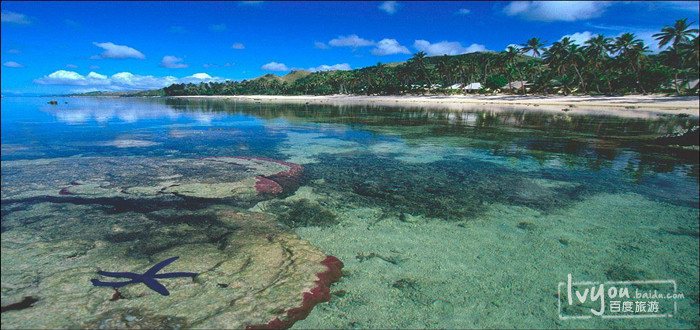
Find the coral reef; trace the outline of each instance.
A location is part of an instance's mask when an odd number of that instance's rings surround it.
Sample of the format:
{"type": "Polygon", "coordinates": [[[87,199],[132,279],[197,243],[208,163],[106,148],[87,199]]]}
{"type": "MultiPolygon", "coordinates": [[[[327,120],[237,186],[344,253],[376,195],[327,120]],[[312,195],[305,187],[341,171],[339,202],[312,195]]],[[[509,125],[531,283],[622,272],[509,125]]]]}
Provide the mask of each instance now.
{"type": "Polygon", "coordinates": [[[300,165],[269,159],[245,157],[211,157],[199,159],[128,157],[71,157],[66,158],[12,161],[3,162],[2,167],[3,173],[8,172],[14,173],[13,177],[3,180],[2,200],[11,202],[39,198],[66,198],[104,202],[130,201],[137,204],[143,199],[153,199],[162,202],[179,202],[185,199],[229,199],[243,206],[274,197],[280,194],[293,192],[299,186],[298,182],[303,171],[300,165]],[[20,177],[32,183],[13,179],[20,177]]]}
{"type": "Polygon", "coordinates": [[[10,207],[4,204],[2,251],[2,302],[7,309],[3,311],[2,328],[131,327],[139,328],[188,327],[204,328],[287,327],[308,315],[313,306],[330,298],[329,286],[340,278],[342,262],[320,250],[279,224],[275,216],[251,212],[225,205],[217,205],[195,210],[161,210],[143,213],[129,212],[114,213],[108,207],[92,204],[38,202],[10,207]],[[166,284],[170,294],[167,298],[143,285],[130,285],[119,288],[118,295],[111,287],[96,287],[89,284],[98,270],[116,270],[140,274],[148,270],[156,262],[175,255],[180,256],[178,261],[168,266],[170,272],[198,272],[195,278],[168,278],[166,284]],[[24,297],[33,297],[30,304],[24,297]]]}
{"type": "MultiPolygon", "coordinates": [[[[216,157],[196,159],[131,157],[71,157],[67,158],[11,161],[2,163],[2,171],[13,175],[3,176],[2,271],[3,328],[127,327],[140,328],[168,327],[243,328],[248,326],[287,327],[307,316],[315,305],[330,298],[329,286],[340,278],[342,262],[314,247],[281,224],[276,216],[245,211],[241,207],[297,190],[303,169],[299,165],[270,159],[247,157],[216,157]],[[167,290],[159,284],[121,286],[118,291],[112,289],[113,284],[94,279],[96,273],[107,275],[133,274],[136,282],[156,261],[180,255],[179,261],[169,266],[173,272],[154,276],[159,279],[167,276],[167,290]],[[193,278],[173,278],[172,274],[196,274],[193,278]],[[103,272],[99,270],[117,270],[121,273],[103,272]]],[[[292,216],[299,217],[309,215],[296,212],[292,216]]]]}
{"type": "Polygon", "coordinates": [[[535,173],[523,180],[522,172],[472,159],[433,162],[428,164],[409,164],[387,160],[371,153],[357,153],[347,157],[322,157],[322,165],[311,164],[304,166],[310,176],[322,178],[325,184],[311,184],[316,193],[330,195],[339,192],[352,192],[339,195],[343,200],[341,204],[359,207],[381,207],[388,216],[394,216],[405,222],[418,222],[428,218],[438,218],[446,220],[461,220],[478,216],[492,203],[502,203],[526,206],[544,211],[568,205],[596,189],[615,189],[614,184],[606,182],[609,186],[597,187],[589,183],[585,186],[577,182],[564,181],[561,177],[571,180],[569,171],[549,171],[545,173],[535,173]]]}

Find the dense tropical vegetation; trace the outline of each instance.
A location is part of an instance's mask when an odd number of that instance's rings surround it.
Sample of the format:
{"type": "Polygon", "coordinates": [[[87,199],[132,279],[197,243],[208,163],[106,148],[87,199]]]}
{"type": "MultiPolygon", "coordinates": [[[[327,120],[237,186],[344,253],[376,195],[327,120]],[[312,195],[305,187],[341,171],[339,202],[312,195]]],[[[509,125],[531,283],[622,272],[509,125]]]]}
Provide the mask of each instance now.
{"type": "Polygon", "coordinates": [[[697,88],[687,83],[698,78],[698,29],[691,29],[687,19],[678,19],[673,26],[665,26],[654,36],[663,50],[658,54],[650,54],[649,47],[632,33],[624,33],[614,38],[598,35],[579,45],[567,37],[553,43],[547,49],[539,38],[531,38],[518,47],[512,45],[502,52],[481,52],[450,56],[445,55],[429,57],[423,52],[416,53],[406,62],[378,65],[347,71],[328,71],[318,72],[294,71],[283,77],[270,74],[251,80],[172,85],[163,89],[164,95],[243,95],[266,94],[296,95],[305,94],[325,95],[332,94],[360,94],[369,95],[443,93],[464,93],[468,92],[485,93],[498,91],[516,93],[561,93],[567,95],[573,93],[625,94],[631,93],[669,92],[677,94],[697,94],[697,88]]]}

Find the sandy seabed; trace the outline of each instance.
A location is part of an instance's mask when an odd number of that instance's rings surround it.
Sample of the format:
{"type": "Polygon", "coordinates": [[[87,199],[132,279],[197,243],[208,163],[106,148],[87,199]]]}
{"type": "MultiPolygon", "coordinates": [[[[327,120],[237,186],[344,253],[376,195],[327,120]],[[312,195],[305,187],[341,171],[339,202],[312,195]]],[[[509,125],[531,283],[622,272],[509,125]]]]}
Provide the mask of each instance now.
{"type": "Polygon", "coordinates": [[[380,219],[378,210],[370,208],[357,209],[339,216],[344,219],[338,226],[298,228],[300,236],[343,260],[346,265],[344,278],[332,290],[334,294],[330,302],[320,306],[305,320],[295,325],[295,329],[338,328],[573,328],[637,327],[642,328],[690,328],[697,319],[697,284],[697,239],[689,236],[650,234],[663,232],[663,228],[691,224],[698,210],[690,208],[678,208],[649,200],[635,193],[598,195],[575,204],[569,209],[547,214],[523,207],[494,204],[485,215],[461,224],[420,217],[404,222],[394,218],[380,219]],[[625,273],[642,269],[645,277],[664,278],[674,273],[687,298],[678,302],[678,315],[672,318],[562,320],[558,318],[557,285],[571,273],[576,278],[604,278],[606,273],[625,273]],[[630,247],[643,247],[645,258],[629,252],[630,247]],[[622,210],[635,208],[642,211],[633,217],[622,210]],[[534,228],[517,228],[524,221],[534,228]],[[669,246],[678,246],[671,256],[668,252],[669,246]],[[663,224],[657,221],[661,214],[664,219],[663,224]]]}
{"type": "Polygon", "coordinates": [[[528,107],[536,111],[560,112],[564,111],[576,114],[609,115],[627,117],[653,117],[663,113],[672,115],[685,114],[695,117],[699,117],[700,97],[696,96],[687,96],[681,97],[657,95],[599,96],[513,95],[469,95],[449,96],[439,95],[407,96],[362,96],[340,95],[318,96],[311,95],[291,96],[267,95],[245,95],[241,96],[180,96],[186,98],[199,98],[232,100],[247,102],[324,104],[333,105],[367,105],[413,107],[441,108],[451,110],[521,110],[528,107]]]}

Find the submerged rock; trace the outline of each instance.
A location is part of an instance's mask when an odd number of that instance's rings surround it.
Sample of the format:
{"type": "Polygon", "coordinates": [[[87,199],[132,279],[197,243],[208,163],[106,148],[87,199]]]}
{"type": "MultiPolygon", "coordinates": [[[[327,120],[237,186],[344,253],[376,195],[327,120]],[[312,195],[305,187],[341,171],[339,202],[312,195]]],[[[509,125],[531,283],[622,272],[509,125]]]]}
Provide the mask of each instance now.
{"type": "Polygon", "coordinates": [[[324,253],[278,223],[276,217],[220,205],[194,211],[164,210],[143,214],[132,212],[115,214],[95,205],[43,202],[7,213],[2,219],[7,228],[2,238],[2,306],[28,306],[3,310],[2,328],[115,328],[246,328],[285,328],[306,317],[316,304],[330,299],[330,285],[339,279],[343,265],[339,260],[324,253]],[[168,272],[197,272],[197,277],[159,279],[170,290],[170,296],[163,296],[143,285],[129,285],[119,289],[119,296],[112,288],[92,286],[90,279],[99,277],[97,270],[142,273],[157,261],[180,255],[177,262],[168,266],[168,272]],[[22,304],[26,297],[33,297],[32,304],[22,304]]]}
{"type": "Polygon", "coordinates": [[[298,320],[305,318],[315,305],[330,298],[329,285],[339,279],[342,263],[302,239],[271,215],[250,212],[239,208],[295,190],[303,170],[300,165],[269,159],[246,157],[225,157],[194,159],[127,157],[71,157],[67,158],[11,161],[2,163],[2,295],[3,307],[2,328],[181,328],[186,327],[209,328],[289,327],[298,320]],[[168,266],[168,272],[198,273],[195,277],[164,278],[159,280],[169,290],[170,296],[164,296],[143,285],[127,285],[116,291],[109,287],[93,287],[90,279],[111,280],[98,275],[98,271],[143,273],[156,262],[179,255],[178,262],[168,266]]]}
{"type": "Polygon", "coordinates": [[[185,198],[216,199],[231,199],[245,203],[255,202],[295,190],[303,170],[300,165],[270,159],[247,157],[213,157],[198,159],[149,158],[140,157],[70,157],[70,158],[8,161],[2,163],[2,171],[14,174],[10,176],[3,176],[2,197],[3,201],[9,201],[40,197],[84,199],[92,200],[103,199],[135,200],[154,199],[165,201],[176,201],[185,198]]]}
{"type": "MultiPolygon", "coordinates": [[[[259,177],[270,180],[278,184],[286,192],[290,192],[296,190],[299,186],[299,181],[304,168],[301,165],[272,159],[255,157],[209,157],[202,159],[206,160],[215,161],[241,166],[254,170],[259,177]]],[[[265,190],[265,184],[260,184],[262,190],[265,190]]]]}

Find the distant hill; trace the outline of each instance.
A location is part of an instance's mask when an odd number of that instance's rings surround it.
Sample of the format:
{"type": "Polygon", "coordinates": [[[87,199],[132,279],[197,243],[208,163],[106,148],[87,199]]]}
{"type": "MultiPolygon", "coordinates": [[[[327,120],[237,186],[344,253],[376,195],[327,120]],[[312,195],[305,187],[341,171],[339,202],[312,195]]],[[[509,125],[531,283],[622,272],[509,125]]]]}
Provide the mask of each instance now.
{"type": "Polygon", "coordinates": [[[266,74],[262,76],[250,80],[276,80],[281,83],[286,81],[289,85],[293,83],[299,79],[307,76],[311,74],[311,72],[306,70],[294,70],[284,76],[280,76],[272,74],[266,74]]]}
{"type": "Polygon", "coordinates": [[[82,93],[78,93],[63,95],[61,96],[76,96],[99,97],[133,97],[156,96],[165,96],[163,89],[155,89],[153,90],[127,91],[98,91],[82,93]]]}

